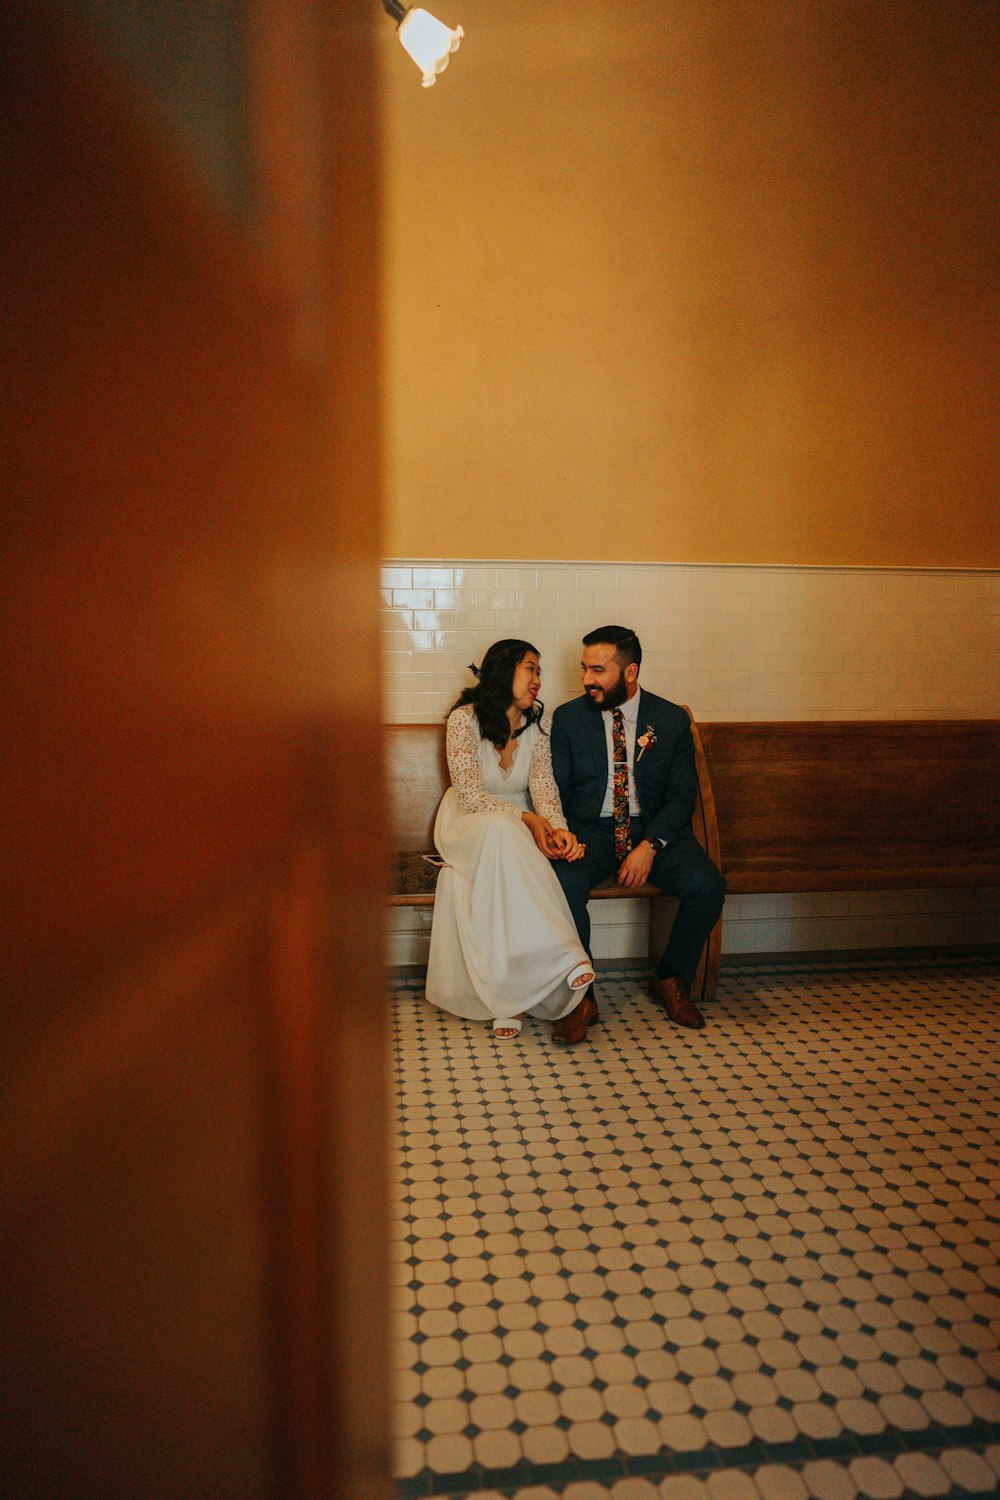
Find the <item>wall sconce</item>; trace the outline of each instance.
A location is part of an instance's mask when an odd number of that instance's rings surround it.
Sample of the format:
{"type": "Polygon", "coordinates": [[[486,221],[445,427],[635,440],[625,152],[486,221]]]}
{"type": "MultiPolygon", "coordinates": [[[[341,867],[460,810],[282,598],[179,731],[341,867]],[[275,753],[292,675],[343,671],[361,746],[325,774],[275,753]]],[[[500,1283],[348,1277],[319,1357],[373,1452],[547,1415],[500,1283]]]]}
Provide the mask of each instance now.
{"type": "Polygon", "coordinates": [[[409,8],[399,0],[382,0],[384,9],[397,22],[399,40],[404,48],[421,70],[423,87],[431,87],[436,81],[437,77],[447,66],[451,54],[459,48],[464,32],[461,26],[452,30],[425,10],[418,8],[409,8]]]}

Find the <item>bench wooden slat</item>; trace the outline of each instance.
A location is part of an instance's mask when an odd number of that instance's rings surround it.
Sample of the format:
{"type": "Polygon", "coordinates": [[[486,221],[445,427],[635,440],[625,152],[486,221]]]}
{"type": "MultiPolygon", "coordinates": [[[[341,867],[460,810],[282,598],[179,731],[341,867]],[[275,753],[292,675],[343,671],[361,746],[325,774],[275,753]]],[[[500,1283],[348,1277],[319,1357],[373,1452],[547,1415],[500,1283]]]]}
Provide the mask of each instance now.
{"type": "Polygon", "coordinates": [[[1000,729],[997,721],[714,722],[700,726],[719,818],[723,870],[730,893],[991,885],[1000,882],[1000,729]]]}

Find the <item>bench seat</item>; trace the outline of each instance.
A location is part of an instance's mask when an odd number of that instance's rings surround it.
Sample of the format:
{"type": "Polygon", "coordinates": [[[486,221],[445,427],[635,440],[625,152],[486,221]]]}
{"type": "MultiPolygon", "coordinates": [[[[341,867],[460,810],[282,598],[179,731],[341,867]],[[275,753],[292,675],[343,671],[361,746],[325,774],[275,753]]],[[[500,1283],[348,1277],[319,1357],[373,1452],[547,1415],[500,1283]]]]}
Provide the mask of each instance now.
{"type": "MultiPolygon", "coordinates": [[[[433,905],[439,869],[426,860],[423,853],[402,853],[396,852],[391,891],[387,899],[389,905],[410,906],[433,905]]],[[[627,889],[618,886],[612,878],[592,891],[590,899],[608,899],[663,895],[658,888],[648,885],[627,889]]]]}

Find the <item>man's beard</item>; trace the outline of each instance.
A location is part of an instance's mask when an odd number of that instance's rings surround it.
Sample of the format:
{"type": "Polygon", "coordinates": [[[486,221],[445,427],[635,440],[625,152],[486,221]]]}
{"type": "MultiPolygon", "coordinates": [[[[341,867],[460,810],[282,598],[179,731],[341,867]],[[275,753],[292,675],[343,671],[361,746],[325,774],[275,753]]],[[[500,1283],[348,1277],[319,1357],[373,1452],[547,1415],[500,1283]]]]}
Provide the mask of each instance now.
{"type": "Polygon", "coordinates": [[[622,672],[615,685],[603,688],[603,701],[596,700],[590,692],[585,690],[588,703],[593,710],[599,712],[612,710],[621,706],[628,698],[628,690],[626,681],[622,672]]]}

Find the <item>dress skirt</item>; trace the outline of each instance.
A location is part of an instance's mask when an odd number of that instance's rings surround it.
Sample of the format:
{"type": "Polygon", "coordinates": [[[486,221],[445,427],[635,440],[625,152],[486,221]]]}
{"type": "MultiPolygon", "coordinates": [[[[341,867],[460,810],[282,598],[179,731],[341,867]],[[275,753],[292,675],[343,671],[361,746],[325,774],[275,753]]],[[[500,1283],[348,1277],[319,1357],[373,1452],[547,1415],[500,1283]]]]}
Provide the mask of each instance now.
{"type": "Polygon", "coordinates": [[[521,818],[496,809],[464,813],[454,788],[446,791],[435,822],[434,842],[445,864],[437,881],[425,997],[437,1006],[467,1019],[509,1019],[524,1013],[554,1021],[575,1008],[581,996],[566,983],[571,970],[589,962],[556,875],[521,818]]]}

